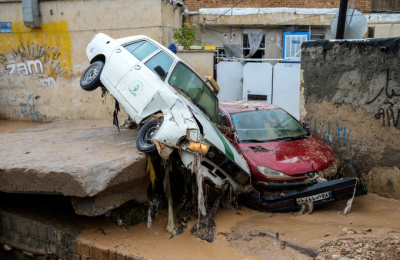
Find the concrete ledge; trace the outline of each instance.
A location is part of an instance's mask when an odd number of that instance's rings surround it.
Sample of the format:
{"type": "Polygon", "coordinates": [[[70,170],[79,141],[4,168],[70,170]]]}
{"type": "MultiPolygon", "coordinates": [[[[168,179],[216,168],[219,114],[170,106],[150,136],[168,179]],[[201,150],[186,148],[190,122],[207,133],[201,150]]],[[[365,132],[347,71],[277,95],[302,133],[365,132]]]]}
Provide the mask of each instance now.
{"type": "Polygon", "coordinates": [[[149,184],[149,179],[146,173],[147,158],[137,150],[135,145],[137,130],[123,129],[119,132],[116,127],[112,125],[111,120],[74,120],[46,124],[10,133],[0,134],[0,191],[15,193],[37,193],[60,194],[73,197],[74,205],[78,214],[93,215],[99,215],[128,201],[134,199],[139,202],[143,202],[147,200],[146,190],[149,184]]]}

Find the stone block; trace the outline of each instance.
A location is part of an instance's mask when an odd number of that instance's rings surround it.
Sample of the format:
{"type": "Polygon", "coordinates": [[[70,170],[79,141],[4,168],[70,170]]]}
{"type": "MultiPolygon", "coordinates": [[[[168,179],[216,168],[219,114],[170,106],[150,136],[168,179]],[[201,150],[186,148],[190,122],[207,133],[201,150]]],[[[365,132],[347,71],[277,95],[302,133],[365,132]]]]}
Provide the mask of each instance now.
{"type": "Polygon", "coordinates": [[[29,235],[33,237],[39,238],[39,228],[37,223],[33,222],[29,222],[28,229],[27,227],[28,235],[29,235]]]}
{"type": "Polygon", "coordinates": [[[52,226],[48,226],[47,229],[47,240],[52,243],[55,243],[56,241],[56,231],[52,226]]]}
{"type": "Polygon", "coordinates": [[[48,234],[47,227],[44,225],[40,225],[38,226],[39,228],[39,238],[42,240],[48,241],[48,234]]]}
{"type": "Polygon", "coordinates": [[[3,215],[1,217],[2,227],[3,231],[5,229],[11,229],[11,225],[9,217],[3,215]]]}

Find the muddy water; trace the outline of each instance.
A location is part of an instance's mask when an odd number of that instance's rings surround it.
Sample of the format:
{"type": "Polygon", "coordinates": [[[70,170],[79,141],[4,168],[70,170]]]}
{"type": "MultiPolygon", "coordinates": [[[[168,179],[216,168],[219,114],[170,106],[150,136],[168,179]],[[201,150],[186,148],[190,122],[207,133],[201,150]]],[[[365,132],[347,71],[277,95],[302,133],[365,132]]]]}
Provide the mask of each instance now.
{"type": "Polygon", "coordinates": [[[264,213],[243,207],[238,216],[234,210],[220,209],[215,219],[216,224],[215,241],[207,244],[200,241],[190,234],[190,229],[194,222],[179,236],[172,238],[165,229],[167,222],[165,210],[154,220],[152,228],[148,229],[144,223],[138,225],[125,231],[111,222],[97,222],[85,223],[86,228],[80,236],[84,241],[93,242],[103,247],[116,249],[120,251],[149,259],[310,259],[310,256],[300,252],[301,249],[310,249],[318,250],[323,243],[341,238],[359,238],[368,237],[383,238],[387,236],[395,236],[400,237],[400,205],[399,201],[383,198],[372,194],[355,198],[352,209],[348,215],[344,216],[338,215],[346,206],[346,201],[337,202],[322,208],[316,209],[312,214],[300,216],[296,213],[264,213]],[[280,240],[274,238],[277,232],[280,240]],[[99,228],[103,229],[106,235],[101,232],[99,228]]]}
{"type": "Polygon", "coordinates": [[[1,120],[0,118],[0,134],[2,133],[11,132],[27,128],[40,125],[44,123],[39,122],[21,121],[17,121],[1,120]]]}

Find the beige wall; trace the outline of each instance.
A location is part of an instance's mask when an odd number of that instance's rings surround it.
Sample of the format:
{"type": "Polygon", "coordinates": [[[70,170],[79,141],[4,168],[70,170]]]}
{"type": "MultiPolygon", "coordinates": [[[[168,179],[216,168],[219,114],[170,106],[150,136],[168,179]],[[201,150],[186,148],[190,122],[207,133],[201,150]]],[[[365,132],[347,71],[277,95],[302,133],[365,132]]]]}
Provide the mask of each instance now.
{"type": "Polygon", "coordinates": [[[133,1],[113,0],[77,0],[73,1],[39,1],[41,28],[30,29],[24,26],[21,1],[17,2],[0,2],[0,12],[1,22],[12,22],[12,33],[0,33],[0,118],[16,120],[50,121],[68,119],[81,119],[109,117],[114,108],[112,97],[108,95],[103,97],[100,89],[90,92],[86,92],[81,89],[79,83],[80,77],[89,63],[86,56],[86,45],[95,34],[101,32],[116,38],[140,34],[146,35],[166,45],[172,43],[172,28],[181,26],[182,20],[181,7],[171,4],[166,0],[137,0],[133,1]]]}
{"type": "Polygon", "coordinates": [[[303,109],[302,118],[309,123],[313,133],[320,137],[333,148],[338,157],[355,164],[361,171],[370,191],[383,193],[396,198],[400,198],[400,101],[400,62],[399,58],[400,38],[356,40],[342,41],[325,41],[307,42],[302,45],[302,60],[301,64],[302,74],[302,99],[303,109]]]}
{"type": "Polygon", "coordinates": [[[214,58],[215,52],[213,51],[203,51],[188,50],[186,51],[179,51],[178,50],[177,55],[183,60],[200,75],[200,77],[204,79],[208,76],[214,76],[214,58]]]}

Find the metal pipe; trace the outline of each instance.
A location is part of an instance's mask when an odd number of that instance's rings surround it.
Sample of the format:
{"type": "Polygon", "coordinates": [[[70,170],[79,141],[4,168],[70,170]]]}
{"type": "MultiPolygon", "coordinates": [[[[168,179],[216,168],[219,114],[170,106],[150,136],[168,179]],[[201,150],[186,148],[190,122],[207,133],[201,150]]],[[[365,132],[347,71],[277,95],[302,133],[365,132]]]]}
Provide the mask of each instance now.
{"type": "Polygon", "coordinates": [[[340,2],[339,15],[338,19],[337,28],[336,39],[342,39],[344,38],[344,34],[345,28],[346,18],[347,10],[348,0],[341,0],[340,2]]]}

